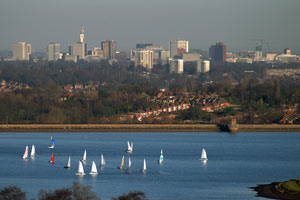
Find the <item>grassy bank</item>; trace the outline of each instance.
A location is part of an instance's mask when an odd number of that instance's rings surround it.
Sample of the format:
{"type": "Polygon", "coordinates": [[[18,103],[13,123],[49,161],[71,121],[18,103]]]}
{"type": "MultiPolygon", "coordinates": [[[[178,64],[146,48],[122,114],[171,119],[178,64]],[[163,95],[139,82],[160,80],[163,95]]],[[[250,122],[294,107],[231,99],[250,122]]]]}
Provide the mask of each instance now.
{"type": "Polygon", "coordinates": [[[291,200],[300,199],[300,183],[299,179],[295,179],[295,180],[286,181],[282,182],[278,182],[272,183],[271,184],[259,185],[256,187],[250,188],[257,192],[257,196],[260,197],[275,199],[287,200],[291,200]]]}
{"type": "MultiPolygon", "coordinates": [[[[217,124],[2,124],[0,127],[0,132],[113,132],[175,132],[216,132],[221,131],[217,124]]],[[[300,125],[272,125],[274,124],[266,125],[251,125],[239,124],[239,132],[300,132],[300,125]]]]}

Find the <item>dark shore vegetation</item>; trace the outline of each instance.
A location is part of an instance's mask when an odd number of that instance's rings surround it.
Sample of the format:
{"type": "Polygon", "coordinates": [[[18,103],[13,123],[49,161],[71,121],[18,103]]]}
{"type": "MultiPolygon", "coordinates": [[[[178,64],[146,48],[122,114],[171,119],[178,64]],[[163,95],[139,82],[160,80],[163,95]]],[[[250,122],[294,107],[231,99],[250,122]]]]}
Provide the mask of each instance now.
{"type": "MultiPolygon", "coordinates": [[[[40,190],[39,194],[37,199],[40,200],[101,200],[100,199],[92,189],[91,186],[85,186],[81,184],[78,182],[73,182],[73,186],[65,188],[57,189],[53,191],[47,190],[40,190]]],[[[26,193],[27,192],[23,192],[21,188],[16,186],[10,186],[4,188],[0,190],[0,200],[27,200],[26,193]]],[[[146,196],[144,192],[139,191],[135,191],[133,192],[129,192],[128,194],[124,194],[117,197],[112,197],[112,200],[146,200],[146,196]]],[[[34,200],[34,198],[29,199],[34,200]]]]}
{"type": "Polygon", "coordinates": [[[300,179],[297,179],[288,181],[280,182],[276,182],[269,184],[260,185],[250,188],[257,192],[257,196],[260,197],[268,198],[272,199],[291,200],[293,200],[300,199],[300,179]]]}
{"type": "MultiPolygon", "coordinates": [[[[248,64],[238,63],[212,64],[210,73],[195,75],[188,63],[184,75],[167,74],[167,66],[155,65],[152,73],[147,72],[141,67],[136,68],[126,63],[118,63],[111,65],[106,62],[96,63],[81,62],[75,63],[57,61],[59,62],[0,62],[0,80],[16,81],[28,84],[32,88],[0,93],[0,124],[7,124],[21,123],[26,124],[34,124],[53,123],[58,124],[119,123],[117,116],[134,112],[144,111],[148,109],[155,108],[160,105],[150,100],[158,93],[160,88],[164,88],[172,94],[181,91],[191,92],[203,95],[215,93],[228,101],[233,107],[210,113],[202,111],[199,104],[192,102],[192,107],[187,110],[175,113],[178,117],[171,120],[167,118],[159,119],[145,119],[142,123],[183,123],[187,121],[194,123],[214,123],[219,119],[231,117],[237,118],[239,123],[254,124],[265,124],[278,123],[283,116],[287,108],[297,109],[300,99],[300,78],[287,76],[277,77],[265,76],[264,71],[273,67],[280,68],[300,68],[299,64],[290,64],[274,65],[263,63],[248,64]],[[69,84],[87,84],[91,81],[100,83],[100,87],[94,91],[88,90],[69,93],[62,88],[69,84]]],[[[134,119],[127,121],[121,123],[141,123],[134,119]]],[[[299,119],[293,123],[300,123],[299,119]]]]}

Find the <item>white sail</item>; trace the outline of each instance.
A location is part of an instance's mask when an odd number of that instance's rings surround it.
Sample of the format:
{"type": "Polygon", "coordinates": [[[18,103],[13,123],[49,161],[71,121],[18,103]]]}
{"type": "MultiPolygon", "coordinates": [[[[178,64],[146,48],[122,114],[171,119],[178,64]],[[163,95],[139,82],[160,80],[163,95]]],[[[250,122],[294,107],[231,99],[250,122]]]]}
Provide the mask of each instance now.
{"type": "Polygon", "coordinates": [[[128,163],[128,169],[132,168],[131,167],[131,163],[132,165],[131,160],[129,156],[128,163]]]}
{"type": "Polygon", "coordinates": [[[131,151],[133,151],[133,143],[132,141],[130,147],[131,151]]]}
{"type": "Polygon", "coordinates": [[[207,155],[205,149],[204,148],[202,149],[201,160],[205,161],[208,160],[207,157],[207,155]]]}
{"type": "Polygon", "coordinates": [[[82,160],[82,161],[86,161],[86,155],[87,153],[85,149],[84,154],[82,160]]]}
{"type": "Polygon", "coordinates": [[[28,157],[28,146],[26,146],[25,149],[23,156],[23,159],[27,159],[28,157]]]}
{"type": "Polygon", "coordinates": [[[93,175],[99,174],[98,173],[97,168],[95,163],[93,160],[90,174],[93,175]]]}
{"type": "Polygon", "coordinates": [[[69,156],[67,164],[64,168],[70,168],[71,166],[71,157],[69,156]]]}
{"type": "Polygon", "coordinates": [[[103,154],[101,154],[101,161],[100,166],[102,166],[106,165],[105,160],[103,154]]]}
{"type": "Polygon", "coordinates": [[[32,145],[31,152],[30,156],[33,157],[35,156],[35,147],[36,146],[32,145]]]}
{"type": "Polygon", "coordinates": [[[49,147],[48,145],[48,148],[53,149],[54,149],[55,145],[55,141],[52,136],[50,137],[51,143],[49,147]]]}
{"type": "Polygon", "coordinates": [[[85,175],[83,165],[81,161],[79,161],[78,172],[77,171],[76,175],[81,176],[85,175]]]}
{"type": "Polygon", "coordinates": [[[143,167],[141,171],[144,172],[146,172],[147,168],[146,170],[146,159],[144,157],[144,160],[143,167]]]}
{"type": "Polygon", "coordinates": [[[163,150],[161,148],[161,155],[160,153],[159,163],[161,164],[162,163],[164,158],[163,154],[163,150]]]}
{"type": "Polygon", "coordinates": [[[123,169],[125,165],[125,157],[123,156],[121,161],[121,165],[117,168],[122,169],[123,169]]]}

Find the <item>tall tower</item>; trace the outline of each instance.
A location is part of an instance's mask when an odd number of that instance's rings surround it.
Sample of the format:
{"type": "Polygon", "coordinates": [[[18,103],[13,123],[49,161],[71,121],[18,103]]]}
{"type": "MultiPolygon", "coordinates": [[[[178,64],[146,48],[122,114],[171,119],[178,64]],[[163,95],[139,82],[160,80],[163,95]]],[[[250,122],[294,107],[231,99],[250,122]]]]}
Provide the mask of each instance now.
{"type": "Polygon", "coordinates": [[[24,42],[19,42],[17,43],[16,43],[12,45],[13,55],[13,60],[29,60],[29,56],[31,55],[31,44],[27,44],[24,42]]]}
{"type": "Polygon", "coordinates": [[[104,59],[115,59],[116,47],[116,42],[113,40],[105,40],[107,41],[102,41],[101,44],[101,48],[103,51],[104,59]]]}
{"type": "Polygon", "coordinates": [[[220,42],[218,43],[215,44],[217,45],[212,45],[210,48],[210,56],[212,60],[212,61],[217,62],[226,62],[226,56],[227,54],[226,49],[227,49],[225,44],[224,46],[224,43],[220,42]]]}
{"type": "Polygon", "coordinates": [[[80,30],[80,43],[84,43],[84,27],[82,26],[80,30]]]}
{"type": "Polygon", "coordinates": [[[189,45],[188,41],[184,40],[171,40],[170,43],[169,47],[170,53],[170,57],[173,58],[175,56],[181,56],[185,53],[188,53],[189,51],[189,45]]]}

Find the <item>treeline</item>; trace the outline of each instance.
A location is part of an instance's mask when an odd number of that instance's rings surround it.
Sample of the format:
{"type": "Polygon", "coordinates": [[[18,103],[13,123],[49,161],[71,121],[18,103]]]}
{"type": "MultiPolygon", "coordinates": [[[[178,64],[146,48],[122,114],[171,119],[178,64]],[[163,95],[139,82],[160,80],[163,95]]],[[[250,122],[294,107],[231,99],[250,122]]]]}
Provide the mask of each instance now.
{"type": "Polygon", "coordinates": [[[158,90],[145,85],[135,86],[127,86],[107,85],[102,87],[99,91],[93,92],[80,92],[72,94],[64,92],[62,88],[55,85],[49,85],[44,87],[38,87],[31,89],[21,90],[5,93],[0,93],[0,123],[66,123],[64,124],[73,123],[110,123],[105,119],[114,115],[127,113],[140,110],[144,110],[151,105],[150,97],[154,95],[158,90]]]}
{"type": "MultiPolygon", "coordinates": [[[[91,186],[84,186],[78,182],[73,182],[72,186],[70,187],[65,188],[57,189],[53,191],[45,190],[41,189],[38,195],[38,200],[100,200],[100,199],[92,189],[91,186]]],[[[11,186],[3,188],[0,192],[0,200],[27,200],[26,192],[23,192],[21,188],[16,186],[11,186]]],[[[117,197],[113,197],[112,200],[146,200],[146,196],[144,192],[136,191],[134,192],[130,192],[117,197]]],[[[31,198],[31,200],[34,200],[34,198],[31,198]]]]}

